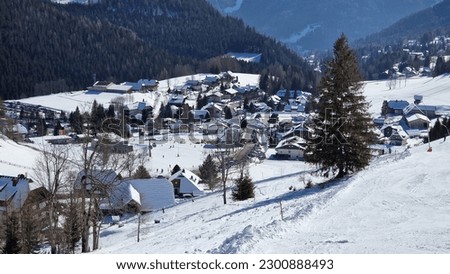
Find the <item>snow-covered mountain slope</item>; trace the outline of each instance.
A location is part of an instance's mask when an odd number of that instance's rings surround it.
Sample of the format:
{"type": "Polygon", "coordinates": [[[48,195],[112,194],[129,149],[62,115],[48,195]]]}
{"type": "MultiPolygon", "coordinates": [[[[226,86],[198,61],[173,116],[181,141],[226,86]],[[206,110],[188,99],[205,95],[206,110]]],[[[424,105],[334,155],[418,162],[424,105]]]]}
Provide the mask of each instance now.
{"type": "MultiPolygon", "coordinates": [[[[46,107],[53,108],[69,112],[75,111],[76,107],[79,107],[80,111],[86,110],[89,111],[94,100],[106,107],[110,104],[112,100],[121,98],[126,105],[131,105],[145,101],[149,105],[159,108],[160,104],[167,98],[167,90],[182,86],[189,80],[204,80],[207,74],[196,74],[161,80],[159,85],[158,92],[146,93],[140,93],[136,92],[132,94],[123,94],[104,92],[90,92],[86,90],[78,91],[56,93],[49,95],[32,97],[18,100],[16,100],[26,104],[40,105],[46,107]]],[[[240,86],[253,85],[259,85],[259,75],[242,73],[234,73],[239,79],[240,86]]]]}
{"type": "Polygon", "coordinates": [[[227,15],[235,16],[244,20],[244,22],[254,27],[259,31],[284,42],[300,52],[306,50],[329,49],[343,31],[351,40],[361,38],[387,27],[403,17],[436,4],[439,0],[399,0],[395,1],[385,0],[359,0],[355,1],[347,0],[292,1],[252,0],[208,0],[215,8],[227,15]]]}
{"type": "MultiPolygon", "coordinates": [[[[427,77],[419,77],[409,78],[406,80],[396,81],[395,87],[392,83],[392,88],[389,89],[389,81],[374,81],[366,82],[364,89],[364,93],[367,99],[371,104],[370,112],[376,115],[380,114],[383,101],[386,100],[406,100],[412,104],[414,101],[414,95],[423,95],[423,104],[430,105],[445,106],[450,106],[450,75],[447,74],[433,78],[427,77]]],[[[450,109],[443,107],[438,107],[438,110],[446,112],[450,112],[450,109]]]]}
{"type": "Polygon", "coordinates": [[[19,144],[13,141],[8,139],[0,133],[0,175],[12,176],[16,176],[20,174],[28,174],[28,175],[33,173],[33,166],[35,165],[35,161],[39,154],[38,151],[25,146],[19,144]]]}
{"type": "Polygon", "coordinates": [[[268,161],[251,167],[250,172],[256,184],[256,197],[250,200],[223,205],[221,191],[193,200],[188,200],[162,212],[151,213],[143,216],[141,228],[141,241],[137,243],[137,218],[128,219],[123,227],[111,226],[103,229],[99,253],[444,253],[450,251],[449,224],[448,213],[450,209],[450,171],[446,163],[450,160],[450,142],[432,142],[433,152],[427,152],[427,146],[419,146],[403,152],[398,152],[375,159],[370,167],[354,176],[322,188],[304,189],[302,174],[315,168],[298,161],[268,161]],[[280,202],[283,209],[283,221],[280,212],[280,202]],[[157,225],[154,219],[161,220],[157,225]],[[298,190],[290,190],[291,186],[298,190]]]}

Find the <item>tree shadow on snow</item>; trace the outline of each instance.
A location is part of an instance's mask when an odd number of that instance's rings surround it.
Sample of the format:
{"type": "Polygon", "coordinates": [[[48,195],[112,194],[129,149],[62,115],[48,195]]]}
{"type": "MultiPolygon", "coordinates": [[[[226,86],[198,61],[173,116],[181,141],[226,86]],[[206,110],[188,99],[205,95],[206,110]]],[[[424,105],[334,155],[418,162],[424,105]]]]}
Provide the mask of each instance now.
{"type": "MultiPolygon", "coordinates": [[[[251,204],[245,207],[223,215],[219,217],[210,220],[207,222],[219,220],[225,217],[230,217],[237,214],[249,211],[255,209],[273,205],[277,205],[281,202],[285,202],[287,201],[305,198],[309,196],[314,195],[327,189],[333,188],[338,186],[343,182],[348,180],[351,177],[347,177],[340,179],[331,179],[326,182],[322,183],[310,188],[293,191],[288,192],[278,196],[251,204]]],[[[292,174],[288,174],[290,175],[285,176],[292,176],[292,174]]]]}

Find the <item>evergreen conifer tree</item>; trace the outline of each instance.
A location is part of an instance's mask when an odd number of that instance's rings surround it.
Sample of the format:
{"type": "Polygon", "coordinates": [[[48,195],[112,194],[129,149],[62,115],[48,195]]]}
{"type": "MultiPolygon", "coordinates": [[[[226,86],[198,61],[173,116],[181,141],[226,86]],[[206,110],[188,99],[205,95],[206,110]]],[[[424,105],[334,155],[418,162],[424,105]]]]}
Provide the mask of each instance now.
{"type": "Polygon", "coordinates": [[[211,155],[208,155],[205,159],[202,165],[199,167],[200,177],[202,179],[202,183],[205,183],[212,190],[216,188],[220,181],[219,182],[218,175],[218,168],[211,155]]]}
{"type": "Polygon", "coordinates": [[[79,109],[77,105],[75,112],[71,112],[69,116],[69,122],[73,131],[74,131],[78,134],[81,134],[83,130],[83,119],[79,109]]]}
{"type": "Polygon", "coordinates": [[[314,118],[313,126],[314,132],[309,141],[308,147],[305,153],[305,159],[310,162],[319,165],[323,175],[330,176],[330,171],[336,174],[336,178],[340,178],[347,174],[363,169],[369,164],[371,157],[369,145],[373,142],[375,136],[372,130],[373,123],[368,111],[369,105],[364,99],[362,77],[359,71],[356,56],[349,46],[346,38],[344,34],[334,43],[334,56],[332,60],[326,63],[326,70],[320,84],[319,91],[320,96],[318,106],[318,112],[314,118]]]}
{"type": "Polygon", "coordinates": [[[180,167],[177,163],[172,170],[171,172],[171,176],[172,175],[176,173],[182,169],[180,167]]]}
{"type": "Polygon", "coordinates": [[[236,188],[234,188],[232,193],[232,197],[234,201],[242,201],[254,197],[254,191],[255,187],[251,178],[247,175],[242,175],[237,179],[235,180],[236,188]]]}
{"type": "Polygon", "coordinates": [[[136,179],[142,179],[151,178],[150,174],[149,173],[146,168],[143,165],[139,165],[134,175],[132,176],[136,179]]]}
{"type": "Polygon", "coordinates": [[[67,208],[65,212],[65,220],[63,228],[64,238],[64,242],[67,253],[74,253],[77,244],[81,238],[81,225],[79,217],[80,211],[80,207],[76,202],[72,193],[71,195],[70,201],[67,208]]]}
{"type": "Polygon", "coordinates": [[[386,100],[384,100],[382,106],[381,111],[381,115],[386,116],[388,113],[388,101],[386,100]]]}
{"type": "Polygon", "coordinates": [[[232,119],[233,117],[231,110],[228,106],[225,106],[223,109],[225,115],[225,119],[232,119]]]}
{"type": "Polygon", "coordinates": [[[3,248],[3,253],[6,254],[17,254],[21,252],[19,236],[20,231],[20,227],[19,220],[15,213],[11,213],[7,218],[5,226],[5,242],[3,248]]]}

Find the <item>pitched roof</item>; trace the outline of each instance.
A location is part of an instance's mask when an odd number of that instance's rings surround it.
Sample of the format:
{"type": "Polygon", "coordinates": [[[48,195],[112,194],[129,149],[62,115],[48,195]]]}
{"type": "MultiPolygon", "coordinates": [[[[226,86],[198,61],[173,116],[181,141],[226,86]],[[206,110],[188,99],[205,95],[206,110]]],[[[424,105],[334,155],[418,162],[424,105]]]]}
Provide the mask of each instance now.
{"type": "Polygon", "coordinates": [[[418,113],[411,115],[406,118],[408,122],[409,123],[416,120],[422,120],[428,122],[430,122],[429,118],[422,114],[418,113]]]}
{"type": "Polygon", "coordinates": [[[29,183],[27,178],[12,177],[6,176],[2,176],[0,179],[0,203],[1,201],[0,211],[6,210],[6,203],[14,209],[20,209],[23,205],[28,196],[30,190],[29,183]]]}
{"type": "Polygon", "coordinates": [[[141,198],[139,192],[130,184],[126,182],[121,182],[117,187],[111,194],[108,199],[103,200],[100,206],[101,209],[122,209],[126,205],[133,201],[140,205],[141,205],[141,198]]]}
{"type": "Polygon", "coordinates": [[[421,105],[411,104],[407,106],[403,109],[403,111],[404,115],[408,115],[412,110],[416,109],[420,111],[420,112],[429,111],[436,111],[437,107],[436,106],[428,105],[421,105]]]}
{"type": "Polygon", "coordinates": [[[392,100],[388,101],[388,107],[395,110],[403,110],[406,106],[410,105],[408,104],[410,103],[404,100],[392,100]]]}
{"type": "Polygon", "coordinates": [[[180,188],[180,192],[183,193],[192,193],[203,194],[204,189],[203,188],[203,187],[199,185],[201,178],[192,172],[188,170],[184,169],[182,169],[171,176],[169,179],[171,182],[176,179],[182,177],[186,178],[189,182],[190,182],[191,186],[181,184],[180,188]]]}
{"type": "Polygon", "coordinates": [[[92,186],[92,183],[97,184],[111,185],[116,182],[117,183],[118,183],[117,179],[117,175],[115,171],[110,169],[106,170],[91,170],[88,175],[89,176],[86,176],[84,170],[80,171],[77,176],[74,186],[75,188],[80,189],[81,189],[81,182],[85,177],[86,179],[86,190],[90,190],[92,186]]]}
{"type": "Polygon", "coordinates": [[[287,148],[288,147],[294,149],[299,149],[304,150],[306,147],[306,142],[303,138],[296,136],[294,136],[283,140],[279,142],[275,149],[287,148]]]}
{"type": "Polygon", "coordinates": [[[129,184],[140,194],[141,210],[145,212],[154,211],[171,206],[175,204],[173,184],[166,179],[154,178],[156,179],[136,179],[125,181],[129,184]]]}

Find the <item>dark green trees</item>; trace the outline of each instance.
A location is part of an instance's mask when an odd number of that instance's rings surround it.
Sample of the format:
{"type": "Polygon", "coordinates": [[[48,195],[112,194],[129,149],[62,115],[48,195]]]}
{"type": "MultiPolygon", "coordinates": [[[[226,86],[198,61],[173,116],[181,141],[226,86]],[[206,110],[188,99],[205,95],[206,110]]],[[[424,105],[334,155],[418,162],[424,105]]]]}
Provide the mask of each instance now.
{"type": "Polygon", "coordinates": [[[202,182],[206,184],[212,190],[216,188],[220,182],[218,178],[218,168],[211,155],[208,155],[201,166],[199,168],[200,177],[202,180],[202,182]]]}
{"type": "Polygon", "coordinates": [[[136,179],[144,179],[151,178],[151,177],[147,169],[142,165],[139,165],[133,176],[136,179]]]}
{"type": "Polygon", "coordinates": [[[236,187],[234,188],[232,193],[232,197],[234,201],[242,201],[247,199],[252,198],[255,196],[254,191],[255,187],[252,180],[249,176],[245,175],[241,175],[238,179],[235,180],[236,187]]]}
{"type": "Polygon", "coordinates": [[[315,133],[310,136],[309,145],[305,154],[306,160],[319,165],[324,175],[329,176],[330,172],[335,173],[337,178],[362,169],[368,165],[371,158],[369,146],[374,139],[374,135],[371,129],[373,123],[368,111],[369,104],[364,100],[362,79],[355,54],[350,48],[344,34],[334,43],[334,58],[326,64],[326,69],[319,88],[320,97],[317,111],[312,127],[315,133]]]}
{"type": "Polygon", "coordinates": [[[6,220],[4,236],[5,236],[5,242],[2,248],[2,252],[5,254],[17,254],[21,252],[20,241],[19,236],[20,238],[20,225],[18,216],[15,214],[10,214],[7,218],[6,220]]]}

